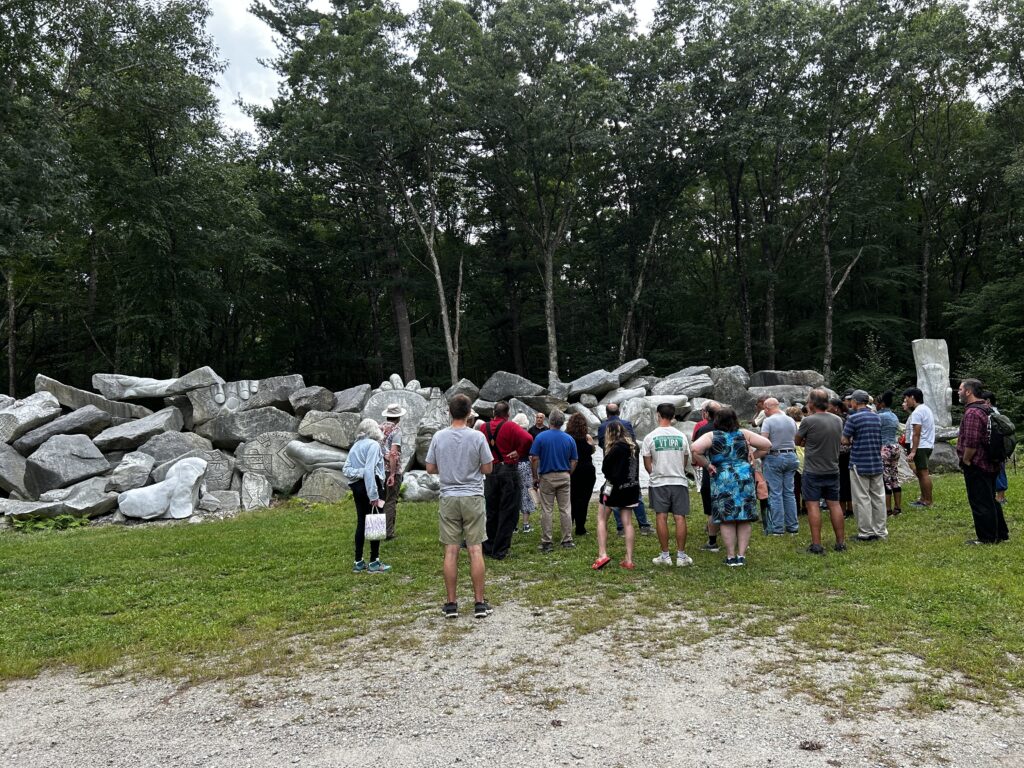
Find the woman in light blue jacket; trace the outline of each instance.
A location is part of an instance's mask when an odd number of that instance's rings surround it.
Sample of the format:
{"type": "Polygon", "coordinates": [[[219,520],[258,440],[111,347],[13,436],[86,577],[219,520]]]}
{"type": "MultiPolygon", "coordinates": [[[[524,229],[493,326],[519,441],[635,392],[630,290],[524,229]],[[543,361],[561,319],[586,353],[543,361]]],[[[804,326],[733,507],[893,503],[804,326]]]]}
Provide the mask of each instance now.
{"type": "Polygon", "coordinates": [[[384,573],[392,568],[379,560],[380,541],[376,540],[370,542],[371,561],[368,565],[363,558],[366,517],[374,509],[381,510],[384,506],[384,486],[385,470],[381,444],[382,435],[378,424],[372,419],[364,419],[357,428],[357,438],[348,454],[343,471],[352,492],[358,518],[355,533],[355,561],[352,572],[384,573]]]}

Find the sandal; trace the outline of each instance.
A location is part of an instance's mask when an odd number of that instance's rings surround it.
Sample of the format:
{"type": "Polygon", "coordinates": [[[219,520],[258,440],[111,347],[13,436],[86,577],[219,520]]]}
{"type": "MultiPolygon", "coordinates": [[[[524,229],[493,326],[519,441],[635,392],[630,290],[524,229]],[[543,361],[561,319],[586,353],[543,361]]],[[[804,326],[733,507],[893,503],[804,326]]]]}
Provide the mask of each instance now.
{"type": "Polygon", "coordinates": [[[620,567],[628,570],[632,570],[635,568],[635,564],[632,562],[620,561],[620,567]]]}
{"type": "Polygon", "coordinates": [[[607,556],[597,558],[591,566],[593,570],[599,570],[605,567],[612,560],[607,556]]]}

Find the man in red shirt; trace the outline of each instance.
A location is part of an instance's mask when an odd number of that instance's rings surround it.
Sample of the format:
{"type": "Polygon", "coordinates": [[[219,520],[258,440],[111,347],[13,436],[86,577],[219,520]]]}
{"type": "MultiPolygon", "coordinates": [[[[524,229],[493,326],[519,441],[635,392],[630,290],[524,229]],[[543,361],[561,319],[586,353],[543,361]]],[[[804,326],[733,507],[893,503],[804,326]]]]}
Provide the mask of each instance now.
{"type": "Polygon", "coordinates": [[[534,440],[528,432],[509,419],[509,404],[503,400],[495,403],[492,420],[485,424],[482,429],[492,453],[493,460],[493,472],[485,479],[486,527],[487,539],[482,546],[485,556],[500,560],[505,558],[509,552],[519,517],[522,493],[517,465],[521,456],[527,456],[534,440]]]}
{"type": "Polygon", "coordinates": [[[976,379],[965,379],[960,386],[957,393],[966,406],[960,425],[956,448],[964,478],[968,500],[972,512],[977,539],[968,540],[967,544],[993,544],[1008,540],[1008,530],[1002,507],[995,499],[995,480],[1002,465],[992,460],[989,454],[989,419],[992,408],[981,397],[983,391],[981,382],[976,379]]]}

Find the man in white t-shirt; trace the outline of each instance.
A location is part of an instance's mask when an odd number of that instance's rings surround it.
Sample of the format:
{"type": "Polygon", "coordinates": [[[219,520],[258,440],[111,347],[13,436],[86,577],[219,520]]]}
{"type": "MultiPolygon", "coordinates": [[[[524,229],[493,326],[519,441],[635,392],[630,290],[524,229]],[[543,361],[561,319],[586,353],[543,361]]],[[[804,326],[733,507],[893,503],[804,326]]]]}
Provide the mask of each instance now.
{"type": "Polygon", "coordinates": [[[659,426],[644,438],[642,446],[642,455],[645,467],[650,475],[650,504],[656,514],[656,530],[660,545],[660,555],[652,560],[655,565],[672,565],[669,549],[668,517],[671,513],[675,518],[677,553],[676,565],[681,567],[692,565],[693,561],[685,552],[687,531],[686,518],[689,512],[689,495],[686,471],[691,465],[691,455],[689,442],[684,434],[671,425],[675,416],[675,406],[669,403],[658,405],[659,426]]]}
{"type": "Polygon", "coordinates": [[[921,497],[909,505],[915,507],[931,507],[933,503],[932,486],[928,465],[935,441],[935,421],[933,413],[929,406],[924,403],[922,390],[915,387],[904,391],[903,408],[910,412],[905,429],[905,439],[908,452],[908,461],[914,466],[919,482],[921,497]]]}

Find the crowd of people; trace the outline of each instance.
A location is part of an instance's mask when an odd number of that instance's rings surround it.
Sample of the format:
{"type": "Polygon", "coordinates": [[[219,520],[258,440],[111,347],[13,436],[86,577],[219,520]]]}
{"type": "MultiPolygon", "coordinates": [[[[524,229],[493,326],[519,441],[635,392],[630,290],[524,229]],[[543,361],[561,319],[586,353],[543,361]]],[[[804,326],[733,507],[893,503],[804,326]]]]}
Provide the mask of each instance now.
{"type": "MultiPolygon", "coordinates": [[[[754,523],[760,521],[765,536],[797,535],[800,515],[806,514],[812,556],[827,554],[822,539],[822,503],[828,511],[835,553],[847,551],[845,518],[855,517],[856,541],[873,542],[888,539],[887,520],[902,513],[902,481],[915,477],[921,496],[908,506],[926,508],[934,505],[928,462],[936,440],[935,417],[918,387],[903,392],[903,409],[910,414],[901,436],[892,391],[874,397],[860,388],[832,398],[826,389],[811,389],[806,403],[784,408],[777,398],[762,398],[749,428],[742,426],[734,408],[708,400],[690,434],[683,431],[672,403],[657,406],[658,425],[641,442],[615,403],[608,405],[595,441],[582,414],[538,413],[532,425],[524,414],[511,419],[508,402],[496,402],[492,418],[478,423],[469,398],[458,394],[449,403],[451,426],[434,434],[427,454],[426,469],[440,478],[439,529],[444,555],[445,617],[457,618],[456,575],[460,548],[467,549],[474,592],[474,615],[480,619],[493,612],[484,595],[485,558],[504,560],[511,552],[516,534],[532,533],[531,516],[540,508],[540,552],[555,551],[554,510],[559,512],[558,547],[572,550],[587,532],[588,514],[596,483],[595,450],[602,448],[602,482],[597,490],[597,555],[591,567],[598,571],[609,565],[609,518],[625,543],[619,567],[633,571],[636,533],[657,535],[659,551],[653,565],[685,567],[694,563],[686,552],[691,480],[697,484],[706,520],[703,550],[716,553],[724,546],[726,567],[744,567],[754,523]],[[650,476],[649,500],[656,526],[649,523],[640,483],[640,461],[650,476]],[[670,516],[675,525],[674,558],[670,546],[670,516]]],[[[976,379],[965,379],[957,391],[965,409],[956,446],[976,531],[969,544],[994,544],[1009,539],[1002,508],[1006,489],[1005,467],[991,441],[995,399],[976,379]]],[[[345,466],[357,512],[354,572],[382,573],[391,569],[379,559],[380,540],[370,542],[370,563],[363,560],[366,516],[376,509],[389,510],[387,538],[393,538],[399,473],[401,407],[393,406],[384,412],[385,423],[364,419],[345,466]]]]}

